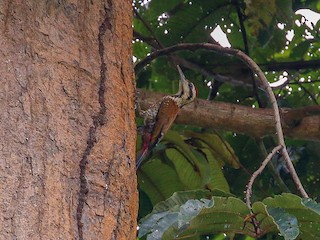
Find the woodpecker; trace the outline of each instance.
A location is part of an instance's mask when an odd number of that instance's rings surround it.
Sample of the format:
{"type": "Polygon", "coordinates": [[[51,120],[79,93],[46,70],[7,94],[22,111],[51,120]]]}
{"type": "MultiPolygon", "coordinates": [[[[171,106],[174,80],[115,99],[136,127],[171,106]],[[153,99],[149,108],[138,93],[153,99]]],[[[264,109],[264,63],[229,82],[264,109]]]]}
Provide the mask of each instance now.
{"type": "Polygon", "coordinates": [[[170,128],[176,118],[178,113],[182,107],[192,102],[196,98],[197,94],[196,88],[193,83],[187,80],[179,66],[177,64],[177,68],[180,76],[179,91],[174,95],[165,96],[158,102],[154,104],[148,109],[145,111],[139,110],[140,115],[144,121],[144,125],[142,131],[142,146],[137,156],[136,169],[138,169],[143,160],[150,152],[161,140],[165,134],[170,128]]]}

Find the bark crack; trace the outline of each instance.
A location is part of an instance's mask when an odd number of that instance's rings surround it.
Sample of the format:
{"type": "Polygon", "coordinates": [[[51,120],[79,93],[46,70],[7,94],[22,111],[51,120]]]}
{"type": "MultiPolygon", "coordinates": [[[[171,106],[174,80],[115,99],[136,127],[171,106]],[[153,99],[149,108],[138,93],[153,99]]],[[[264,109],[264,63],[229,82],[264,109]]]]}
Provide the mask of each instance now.
{"type": "Polygon", "coordinates": [[[121,226],[120,219],[121,215],[122,201],[120,203],[116,217],[116,226],[113,231],[113,239],[117,240],[116,239],[118,238],[118,233],[121,226]]]}
{"type": "Polygon", "coordinates": [[[79,164],[80,170],[80,189],[79,193],[77,211],[76,215],[77,219],[78,234],[79,240],[83,240],[83,224],[82,222],[83,210],[89,190],[88,185],[86,178],[86,168],[88,161],[88,157],[89,157],[94,146],[97,141],[96,136],[97,129],[105,124],[106,118],[105,119],[106,111],[105,99],[106,85],[106,76],[107,68],[104,56],[105,52],[104,39],[105,34],[107,29],[111,29],[111,26],[109,12],[111,10],[105,9],[105,14],[104,19],[102,23],[99,28],[98,39],[100,63],[100,80],[98,93],[99,101],[100,108],[98,113],[93,117],[93,126],[89,130],[89,135],[87,141],[87,146],[84,152],[79,164]]]}

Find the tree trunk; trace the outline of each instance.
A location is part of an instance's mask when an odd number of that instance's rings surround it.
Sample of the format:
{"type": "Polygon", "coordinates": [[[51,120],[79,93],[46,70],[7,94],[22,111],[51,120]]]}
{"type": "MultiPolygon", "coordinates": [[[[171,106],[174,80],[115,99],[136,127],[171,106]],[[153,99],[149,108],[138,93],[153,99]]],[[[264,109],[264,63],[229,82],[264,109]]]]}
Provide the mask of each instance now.
{"type": "Polygon", "coordinates": [[[132,24],[131,1],[122,0],[90,1],[55,0],[35,1],[3,0],[0,4],[0,51],[1,55],[0,68],[0,109],[1,113],[0,122],[0,239],[135,239],[136,233],[137,201],[135,166],[135,153],[134,88],[131,46],[132,32],[132,24]]]}

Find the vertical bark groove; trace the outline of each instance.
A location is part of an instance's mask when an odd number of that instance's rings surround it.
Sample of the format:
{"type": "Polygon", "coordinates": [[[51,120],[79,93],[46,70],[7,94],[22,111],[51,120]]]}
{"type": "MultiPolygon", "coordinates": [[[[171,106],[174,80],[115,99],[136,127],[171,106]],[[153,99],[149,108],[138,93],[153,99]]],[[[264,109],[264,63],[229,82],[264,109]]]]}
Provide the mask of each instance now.
{"type": "Polygon", "coordinates": [[[70,0],[60,1],[52,0],[36,2],[31,0],[2,0],[0,4],[1,21],[0,30],[1,55],[0,68],[1,82],[4,86],[0,88],[0,166],[0,239],[28,239],[33,240],[78,239],[136,239],[137,202],[136,176],[133,165],[135,153],[134,90],[132,56],[132,3],[125,0],[76,1],[70,0]]]}
{"type": "MultiPolygon", "coordinates": [[[[108,9],[105,9],[105,13],[104,20],[100,26],[99,29],[98,37],[99,53],[101,65],[100,66],[100,80],[98,93],[100,109],[97,115],[93,116],[93,125],[94,126],[90,127],[88,140],[87,141],[87,146],[85,150],[82,158],[79,165],[80,167],[80,189],[77,210],[77,220],[78,232],[79,240],[83,240],[83,225],[82,221],[83,209],[86,198],[89,191],[87,184],[86,175],[86,167],[88,160],[88,158],[96,142],[96,133],[97,129],[105,124],[106,118],[105,116],[106,112],[105,98],[106,86],[106,74],[107,68],[104,57],[105,48],[104,45],[104,39],[105,33],[107,29],[111,29],[112,26],[110,22],[110,18],[108,9]]],[[[108,1],[110,7],[112,5],[111,1],[108,1]]]]}

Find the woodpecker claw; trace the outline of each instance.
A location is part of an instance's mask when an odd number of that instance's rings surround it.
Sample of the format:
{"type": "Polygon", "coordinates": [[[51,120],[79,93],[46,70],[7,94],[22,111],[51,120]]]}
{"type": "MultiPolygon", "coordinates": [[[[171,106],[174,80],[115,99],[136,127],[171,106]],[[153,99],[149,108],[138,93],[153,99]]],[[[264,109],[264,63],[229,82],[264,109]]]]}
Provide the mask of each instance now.
{"type": "Polygon", "coordinates": [[[144,117],[145,111],[142,110],[138,101],[138,94],[136,90],[135,95],[135,110],[143,119],[144,117]]]}

